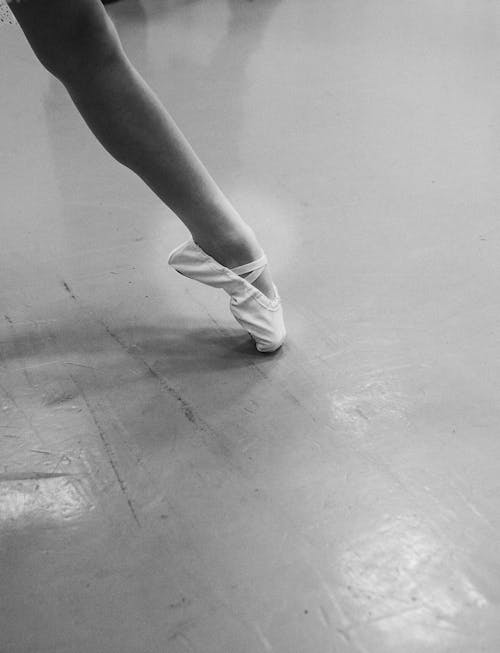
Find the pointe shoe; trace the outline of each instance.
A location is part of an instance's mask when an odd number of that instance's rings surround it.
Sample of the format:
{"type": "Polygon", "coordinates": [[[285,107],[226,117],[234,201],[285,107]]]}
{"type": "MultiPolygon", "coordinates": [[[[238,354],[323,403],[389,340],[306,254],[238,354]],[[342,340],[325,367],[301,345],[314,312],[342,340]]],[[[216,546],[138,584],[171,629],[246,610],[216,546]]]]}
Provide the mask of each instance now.
{"type": "Polygon", "coordinates": [[[225,267],[212,258],[190,239],[173,250],[169,257],[168,262],[176,271],[185,276],[210,286],[223,289],[230,295],[230,311],[240,325],[248,332],[255,342],[257,350],[261,352],[272,352],[277,350],[283,343],[286,336],[281,301],[276,287],[273,283],[275,298],[269,298],[252,284],[261,273],[267,263],[265,254],[253,262],[231,269],[225,267]],[[244,278],[238,275],[249,272],[248,276],[244,278]]]}

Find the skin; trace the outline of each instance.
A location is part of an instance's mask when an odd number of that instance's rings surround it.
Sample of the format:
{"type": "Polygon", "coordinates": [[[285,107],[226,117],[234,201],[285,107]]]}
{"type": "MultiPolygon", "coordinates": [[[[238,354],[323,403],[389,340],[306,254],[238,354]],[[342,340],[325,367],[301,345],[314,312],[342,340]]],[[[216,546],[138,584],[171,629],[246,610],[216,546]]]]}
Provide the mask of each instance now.
{"type": "MultiPolygon", "coordinates": [[[[180,219],[190,231],[195,242],[207,253],[225,267],[235,267],[259,258],[262,250],[252,229],[242,218],[223,193],[191,147],[166,109],[126,56],[113,23],[99,0],[16,0],[9,5],[35,54],[44,67],[64,85],[78,110],[94,135],[115,159],[135,172],[180,219]]],[[[274,296],[270,272],[268,266],[253,284],[269,297],[274,296]]]]}

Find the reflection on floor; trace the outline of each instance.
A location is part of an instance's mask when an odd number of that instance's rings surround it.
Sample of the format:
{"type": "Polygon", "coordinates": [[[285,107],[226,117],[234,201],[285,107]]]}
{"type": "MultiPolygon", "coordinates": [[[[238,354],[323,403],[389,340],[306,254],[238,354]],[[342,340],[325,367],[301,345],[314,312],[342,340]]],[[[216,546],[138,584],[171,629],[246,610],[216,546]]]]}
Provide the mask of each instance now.
{"type": "Polygon", "coordinates": [[[0,529],[2,560],[1,650],[7,653],[422,653],[496,653],[500,650],[499,337],[500,319],[499,136],[499,5],[488,0],[470,2],[325,0],[124,0],[109,7],[130,57],[160,95],[224,189],[262,237],[285,307],[290,341],[276,356],[260,356],[228,312],[226,296],[176,275],[166,264],[167,252],[187,236],[184,228],[131,173],[115,164],[89,134],[60,85],[39,67],[17,27],[2,27],[1,179],[0,394],[0,529]]]}

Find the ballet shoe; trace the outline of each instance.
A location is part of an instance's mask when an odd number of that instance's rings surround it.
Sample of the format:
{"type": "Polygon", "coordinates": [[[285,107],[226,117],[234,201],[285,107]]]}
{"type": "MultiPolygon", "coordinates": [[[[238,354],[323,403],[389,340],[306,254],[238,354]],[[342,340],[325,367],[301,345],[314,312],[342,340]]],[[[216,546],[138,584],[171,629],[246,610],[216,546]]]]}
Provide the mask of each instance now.
{"type": "Polygon", "coordinates": [[[275,296],[272,300],[252,284],[259,276],[268,262],[264,252],[259,259],[232,269],[223,266],[201,249],[191,238],[173,250],[169,255],[168,264],[184,276],[213,287],[223,289],[230,297],[230,311],[239,324],[246,330],[255,342],[258,352],[273,352],[280,348],[286,337],[281,301],[276,287],[273,283],[275,296]],[[238,275],[249,273],[245,278],[238,275]]]}

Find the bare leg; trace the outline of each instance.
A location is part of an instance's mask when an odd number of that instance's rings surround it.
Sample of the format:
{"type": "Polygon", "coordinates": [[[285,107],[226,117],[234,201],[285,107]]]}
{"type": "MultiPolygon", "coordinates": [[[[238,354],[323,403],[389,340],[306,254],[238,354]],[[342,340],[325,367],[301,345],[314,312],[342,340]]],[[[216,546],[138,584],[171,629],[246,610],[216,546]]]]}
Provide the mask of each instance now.
{"type": "MultiPolygon", "coordinates": [[[[113,157],[139,175],[145,182],[182,220],[200,247],[225,266],[232,267],[251,261],[260,255],[261,249],[253,231],[243,220],[209,174],[159,100],[126,57],[113,24],[107,15],[99,0],[21,0],[10,5],[35,53],[44,66],[64,84],[80,113],[94,134],[113,157]]],[[[269,296],[273,296],[271,276],[267,268],[253,284],[269,296]]]]}

